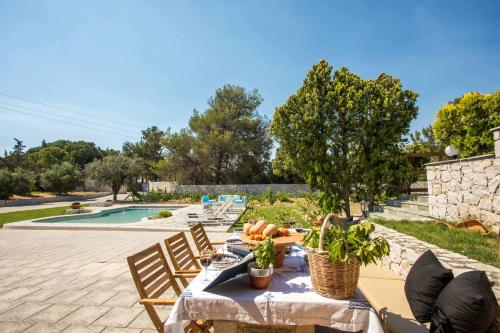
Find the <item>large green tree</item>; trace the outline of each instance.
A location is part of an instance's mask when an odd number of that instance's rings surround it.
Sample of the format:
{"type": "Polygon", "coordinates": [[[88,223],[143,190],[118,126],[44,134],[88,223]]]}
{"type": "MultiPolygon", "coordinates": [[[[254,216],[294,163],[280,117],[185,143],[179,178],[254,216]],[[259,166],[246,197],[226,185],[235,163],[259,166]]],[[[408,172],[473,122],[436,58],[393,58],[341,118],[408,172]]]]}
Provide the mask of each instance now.
{"type": "Polygon", "coordinates": [[[97,160],[89,164],[85,168],[85,173],[98,184],[111,187],[113,194],[113,200],[117,201],[117,196],[121,187],[126,184],[135,182],[144,168],[144,160],[137,158],[132,158],[121,155],[113,155],[104,157],[102,160],[97,160]]]}
{"type": "Polygon", "coordinates": [[[373,209],[377,194],[390,192],[392,194],[404,188],[409,188],[411,181],[411,167],[404,154],[403,136],[408,133],[411,121],[416,117],[418,110],[416,105],[417,93],[403,88],[400,80],[383,73],[374,80],[364,80],[363,98],[364,102],[361,126],[359,127],[360,157],[359,167],[361,176],[359,190],[367,193],[363,196],[368,199],[370,209],[373,209]]]}
{"type": "Polygon", "coordinates": [[[493,151],[493,136],[489,130],[500,125],[500,89],[494,93],[488,94],[482,94],[478,92],[474,92],[468,93],[457,99],[443,106],[437,113],[436,120],[433,125],[434,134],[437,140],[444,144],[451,144],[458,148],[460,157],[467,157],[489,153],[493,151]]]}
{"type": "Polygon", "coordinates": [[[208,100],[208,108],[203,113],[195,110],[189,121],[189,127],[178,133],[169,133],[165,142],[167,149],[164,174],[170,173],[170,178],[189,183],[207,183],[212,184],[235,183],[253,183],[263,181],[270,168],[269,160],[272,143],[268,133],[269,122],[263,117],[258,114],[257,110],[262,102],[262,98],[256,90],[247,91],[242,87],[231,85],[226,85],[216,91],[215,95],[208,100]]]}
{"type": "Polygon", "coordinates": [[[61,194],[66,193],[75,189],[81,182],[81,174],[79,168],[67,161],[65,161],[59,164],[55,164],[41,174],[41,183],[44,189],[50,192],[61,194]]]}
{"type": "Polygon", "coordinates": [[[145,162],[146,166],[143,174],[147,180],[155,178],[157,175],[155,169],[156,164],[162,160],[165,147],[163,143],[166,133],[155,126],[153,126],[142,131],[142,136],[140,141],[135,143],[125,142],[122,149],[124,154],[129,157],[136,157],[140,158],[145,162]]]}
{"type": "Polygon", "coordinates": [[[339,211],[342,207],[348,217],[350,214],[350,197],[356,192],[373,197],[382,190],[382,183],[400,181],[396,163],[401,161],[401,138],[408,130],[410,121],[415,117],[417,110],[415,105],[416,93],[402,89],[400,81],[382,73],[376,80],[364,80],[351,72],[346,68],[341,68],[335,71],[325,60],[322,60],[309,71],[300,88],[281,106],[276,109],[271,126],[271,131],[280,145],[280,156],[286,158],[285,164],[301,175],[312,188],[321,191],[320,202],[324,209],[339,211]]]}

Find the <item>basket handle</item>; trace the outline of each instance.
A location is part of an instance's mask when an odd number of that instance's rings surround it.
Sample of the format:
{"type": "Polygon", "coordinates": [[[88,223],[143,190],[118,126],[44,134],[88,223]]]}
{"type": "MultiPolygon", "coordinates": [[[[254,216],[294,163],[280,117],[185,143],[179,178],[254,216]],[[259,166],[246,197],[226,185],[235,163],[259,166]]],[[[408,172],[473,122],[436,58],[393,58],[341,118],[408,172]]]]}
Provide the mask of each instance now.
{"type": "Polygon", "coordinates": [[[331,224],[331,220],[338,220],[338,217],[333,213],[331,213],[327,215],[323,221],[322,226],[320,231],[319,242],[319,249],[320,251],[324,251],[323,245],[324,241],[324,234],[327,227],[327,226],[331,224]]]}

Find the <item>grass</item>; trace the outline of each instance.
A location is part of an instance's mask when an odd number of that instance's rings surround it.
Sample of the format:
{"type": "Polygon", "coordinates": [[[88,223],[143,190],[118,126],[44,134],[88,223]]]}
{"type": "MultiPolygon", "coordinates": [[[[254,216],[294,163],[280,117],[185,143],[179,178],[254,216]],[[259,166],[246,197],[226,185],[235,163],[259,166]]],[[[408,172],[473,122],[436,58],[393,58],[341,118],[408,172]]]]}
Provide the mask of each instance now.
{"type": "Polygon", "coordinates": [[[376,223],[414,237],[418,239],[438,246],[456,253],[458,253],[487,264],[500,268],[500,258],[498,254],[498,235],[485,235],[475,232],[458,229],[454,229],[448,230],[447,228],[427,222],[419,222],[403,220],[404,221],[387,220],[372,218],[372,221],[376,223]]]}
{"type": "MultiPolygon", "coordinates": [[[[63,207],[58,207],[39,209],[20,211],[11,212],[5,213],[0,213],[0,227],[7,223],[15,222],[34,219],[47,217],[61,215],[65,215],[65,210],[71,208],[68,206],[63,207]]],[[[81,207],[90,206],[86,204],[81,207]]]]}
{"type": "Polygon", "coordinates": [[[308,224],[299,213],[297,207],[293,204],[276,202],[274,205],[256,205],[255,203],[251,203],[248,208],[240,218],[230,229],[231,232],[235,228],[242,227],[243,224],[249,221],[253,221],[255,222],[260,219],[264,219],[268,223],[272,223],[280,226],[281,221],[279,217],[284,213],[289,215],[291,220],[300,223],[305,227],[309,225],[308,224]]]}

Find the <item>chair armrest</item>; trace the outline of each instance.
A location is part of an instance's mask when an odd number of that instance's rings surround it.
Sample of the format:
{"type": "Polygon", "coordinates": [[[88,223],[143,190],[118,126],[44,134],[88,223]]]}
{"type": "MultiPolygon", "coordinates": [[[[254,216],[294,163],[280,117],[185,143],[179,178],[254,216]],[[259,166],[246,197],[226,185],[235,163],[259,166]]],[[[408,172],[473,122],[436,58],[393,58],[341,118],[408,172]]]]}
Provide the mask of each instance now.
{"type": "Polygon", "coordinates": [[[176,300],[174,299],[155,298],[153,299],[149,298],[145,298],[140,300],[140,304],[162,305],[171,305],[175,304],[176,300]]]}
{"type": "Polygon", "coordinates": [[[199,255],[195,255],[194,258],[196,259],[200,259],[200,256],[199,255]]]}
{"type": "Polygon", "coordinates": [[[177,273],[173,274],[174,278],[194,278],[199,274],[197,273],[177,273]]]}
{"type": "Polygon", "coordinates": [[[187,274],[196,273],[196,274],[202,271],[200,270],[202,269],[190,269],[186,270],[177,270],[176,269],[175,274],[187,274]]]}
{"type": "Polygon", "coordinates": [[[221,245],[225,244],[225,241],[220,241],[222,242],[211,242],[212,245],[221,245]]]}

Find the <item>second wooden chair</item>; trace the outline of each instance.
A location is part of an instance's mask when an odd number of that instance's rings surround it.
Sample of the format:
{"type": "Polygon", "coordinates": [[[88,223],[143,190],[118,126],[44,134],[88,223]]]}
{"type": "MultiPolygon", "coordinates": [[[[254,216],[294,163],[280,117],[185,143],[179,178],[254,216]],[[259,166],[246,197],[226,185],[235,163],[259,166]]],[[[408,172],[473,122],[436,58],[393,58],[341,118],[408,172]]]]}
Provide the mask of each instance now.
{"type": "MultiPolygon", "coordinates": [[[[181,232],[164,240],[171,261],[173,265],[176,274],[197,273],[201,272],[201,266],[193,252],[185,235],[183,232],[181,232]]],[[[187,287],[189,283],[186,278],[181,276],[180,280],[184,287],[187,287]]]]}

